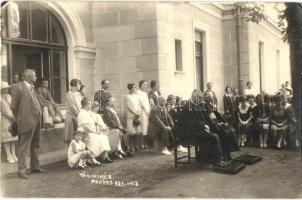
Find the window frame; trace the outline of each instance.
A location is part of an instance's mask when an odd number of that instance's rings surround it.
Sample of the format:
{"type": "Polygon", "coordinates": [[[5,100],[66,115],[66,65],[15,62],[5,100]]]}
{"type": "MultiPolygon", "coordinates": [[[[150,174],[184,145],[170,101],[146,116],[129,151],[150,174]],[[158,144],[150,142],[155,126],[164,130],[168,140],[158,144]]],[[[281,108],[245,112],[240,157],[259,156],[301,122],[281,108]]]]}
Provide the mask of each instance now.
{"type": "Polygon", "coordinates": [[[175,71],[178,72],[183,72],[183,64],[182,60],[183,62],[182,45],[183,47],[182,43],[182,40],[178,39],[176,39],[174,40],[175,50],[175,71]]]}
{"type": "MultiPolygon", "coordinates": [[[[9,14],[7,9],[6,14],[6,24],[5,24],[7,32],[6,37],[1,37],[1,42],[7,45],[7,52],[8,56],[7,65],[7,79],[10,84],[12,83],[13,74],[12,57],[12,45],[21,45],[33,47],[39,47],[48,49],[50,57],[48,68],[50,73],[49,78],[52,83],[50,83],[50,90],[52,95],[54,94],[54,90],[53,79],[66,79],[66,90],[68,91],[69,87],[68,64],[68,49],[66,35],[64,30],[60,22],[55,15],[47,8],[49,7],[33,2],[28,2],[27,9],[27,39],[23,38],[12,38],[10,34],[10,22],[8,18],[9,14]],[[32,5],[37,5],[37,6],[45,9],[46,17],[46,41],[34,40],[32,33],[32,16],[31,9],[32,5]],[[63,77],[59,76],[53,77],[53,63],[52,59],[53,55],[52,55],[54,51],[63,51],[65,54],[65,61],[66,73],[63,77]],[[51,18],[55,18],[57,20],[59,27],[62,31],[63,36],[64,44],[52,43],[52,25],[51,18]]],[[[66,103],[62,103],[59,105],[66,105],[66,103]]],[[[6,9],[5,6],[0,9],[6,9]]],[[[64,98],[61,95],[61,100],[64,98]]],[[[67,94],[60,94],[65,95],[67,94]]]]}

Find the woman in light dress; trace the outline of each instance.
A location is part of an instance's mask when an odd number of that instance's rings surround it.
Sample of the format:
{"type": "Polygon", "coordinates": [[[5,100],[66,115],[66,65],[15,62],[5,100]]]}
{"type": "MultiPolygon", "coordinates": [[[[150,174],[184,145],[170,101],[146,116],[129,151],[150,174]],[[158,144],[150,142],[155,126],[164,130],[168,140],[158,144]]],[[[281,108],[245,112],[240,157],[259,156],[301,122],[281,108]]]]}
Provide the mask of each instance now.
{"type": "Polygon", "coordinates": [[[151,108],[150,107],[149,99],[147,93],[147,81],[143,80],[142,79],[139,83],[139,89],[137,90],[137,94],[139,98],[141,107],[141,111],[140,116],[141,122],[140,129],[141,127],[140,133],[138,136],[138,142],[140,146],[141,149],[147,149],[149,148],[144,142],[146,139],[148,129],[150,112],[151,108]]]}
{"type": "Polygon", "coordinates": [[[80,80],[76,79],[72,79],[70,82],[71,89],[67,92],[66,98],[67,108],[65,124],[64,135],[64,142],[68,143],[68,145],[73,138],[74,133],[77,129],[77,116],[81,109],[81,101],[83,97],[79,91],[80,89],[81,83],[80,85],[80,80]]]}
{"type": "Polygon", "coordinates": [[[10,163],[14,163],[18,160],[15,154],[15,143],[17,139],[17,137],[13,137],[11,133],[9,131],[10,127],[15,120],[14,116],[10,108],[11,101],[11,97],[8,92],[8,91],[10,87],[7,82],[2,82],[1,85],[1,142],[3,143],[5,152],[7,157],[7,161],[10,163]]]}
{"type": "Polygon", "coordinates": [[[81,110],[77,118],[78,125],[79,131],[83,132],[84,136],[84,142],[89,150],[93,153],[93,157],[101,157],[103,161],[108,162],[113,162],[108,156],[108,152],[112,152],[120,154],[124,154],[124,153],[121,147],[121,135],[118,129],[109,130],[109,129],[103,121],[100,115],[92,111],[91,110],[92,103],[88,98],[84,98],[81,102],[83,108],[81,110]]]}
{"type": "Polygon", "coordinates": [[[129,93],[126,97],[127,107],[127,133],[129,136],[130,153],[131,152],[135,152],[136,142],[136,138],[137,136],[140,132],[141,131],[140,124],[134,122],[140,120],[141,122],[141,119],[139,119],[141,112],[141,106],[139,98],[137,94],[136,93],[136,87],[134,83],[129,83],[127,86],[129,93]]]}

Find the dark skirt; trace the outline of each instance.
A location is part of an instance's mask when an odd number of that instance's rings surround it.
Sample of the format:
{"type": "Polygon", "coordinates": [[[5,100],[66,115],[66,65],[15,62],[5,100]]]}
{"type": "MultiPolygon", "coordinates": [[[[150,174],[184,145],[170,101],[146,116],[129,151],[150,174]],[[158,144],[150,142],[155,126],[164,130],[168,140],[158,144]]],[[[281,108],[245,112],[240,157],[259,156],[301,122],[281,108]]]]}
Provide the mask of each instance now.
{"type": "Polygon", "coordinates": [[[222,151],[225,153],[227,153],[237,151],[239,150],[238,142],[237,141],[235,129],[232,126],[228,125],[224,125],[220,127],[219,127],[217,131],[219,137],[221,142],[222,151]]]}
{"type": "Polygon", "coordinates": [[[198,143],[197,162],[204,163],[214,163],[221,160],[223,156],[223,154],[220,143],[220,139],[218,135],[214,133],[204,133],[198,136],[198,143]]]}

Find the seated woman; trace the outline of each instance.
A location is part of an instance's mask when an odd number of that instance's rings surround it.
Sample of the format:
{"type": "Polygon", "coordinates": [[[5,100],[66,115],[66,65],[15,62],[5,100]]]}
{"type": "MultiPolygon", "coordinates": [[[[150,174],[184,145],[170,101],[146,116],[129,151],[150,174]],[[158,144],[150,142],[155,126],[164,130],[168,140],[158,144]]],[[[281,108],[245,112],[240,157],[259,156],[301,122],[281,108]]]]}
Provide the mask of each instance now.
{"type": "MultiPolygon", "coordinates": [[[[115,99],[113,97],[109,97],[107,100],[105,109],[104,110],[103,115],[103,119],[105,123],[109,128],[111,130],[118,130],[121,132],[122,138],[122,142],[126,148],[127,150],[125,154],[122,154],[120,155],[125,157],[127,153],[128,157],[129,156],[133,155],[130,151],[129,139],[127,134],[126,133],[125,135],[126,131],[122,125],[121,123],[115,107],[116,105],[115,99]]],[[[123,148],[123,145],[122,146],[123,148]]]]}
{"type": "Polygon", "coordinates": [[[168,151],[167,145],[169,144],[169,135],[173,132],[171,132],[174,125],[172,120],[165,107],[165,100],[163,97],[159,97],[158,100],[158,106],[153,106],[150,113],[150,121],[148,129],[148,134],[149,132],[150,137],[157,141],[161,144],[162,149],[161,153],[165,155],[171,155],[172,153],[168,151]]]}
{"type": "Polygon", "coordinates": [[[257,104],[256,106],[252,108],[252,113],[254,118],[255,126],[256,129],[259,134],[260,144],[260,148],[267,148],[267,140],[269,128],[269,116],[270,110],[269,105],[265,103],[265,99],[263,94],[259,94],[256,96],[256,100],[257,104]]]}
{"type": "Polygon", "coordinates": [[[84,137],[84,141],[88,149],[92,152],[94,157],[102,157],[104,162],[113,162],[108,156],[108,151],[114,151],[123,153],[121,147],[120,132],[113,130],[109,131],[108,127],[104,123],[101,116],[91,110],[91,105],[92,105],[91,101],[87,98],[83,98],[81,102],[82,108],[78,115],[77,120],[79,129],[78,130],[86,133],[84,137]]]}
{"type": "Polygon", "coordinates": [[[219,136],[215,133],[211,132],[208,125],[206,124],[204,116],[202,112],[202,105],[201,90],[195,89],[192,93],[191,99],[184,106],[183,104],[182,110],[178,116],[178,122],[175,129],[180,140],[183,145],[194,145],[198,146],[197,161],[200,163],[221,164],[223,159],[223,154],[222,150],[219,136]]]}
{"type": "Polygon", "coordinates": [[[247,140],[247,135],[249,131],[252,124],[252,114],[251,109],[248,103],[246,96],[243,96],[240,102],[236,113],[238,121],[237,126],[238,124],[238,141],[239,145],[243,147],[245,144],[247,140]]]}
{"type": "Polygon", "coordinates": [[[216,110],[216,111],[213,110],[211,104],[210,106],[210,102],[205,99],[206,100],[203,106],[203,113],[205,117],[206,123],[209,125],[210,131],[215,133],[219,136],[223,153],[223,156],[225,160],[230,160],[232,159],[230,153],[239,150],[238,144],[236,140],[236,134],[235,130],[232,125],[228,124],[221,114],[216,110]]]}
{"type": "Polygon", "coordinates": [[[278,140],[277,146],[279,149],[282,147],[282,143],[283,141],[285,147],[287,144],[285,139],[285,135],[287,131],[288,127],[289,113],[287,109],[282,105],[282,97],[278,95],[274,97],[275,103],[275,104],[272,108],[270,114],[270,120],[271,130],[273,134],[274,137],[279,139],[278,140]]]}

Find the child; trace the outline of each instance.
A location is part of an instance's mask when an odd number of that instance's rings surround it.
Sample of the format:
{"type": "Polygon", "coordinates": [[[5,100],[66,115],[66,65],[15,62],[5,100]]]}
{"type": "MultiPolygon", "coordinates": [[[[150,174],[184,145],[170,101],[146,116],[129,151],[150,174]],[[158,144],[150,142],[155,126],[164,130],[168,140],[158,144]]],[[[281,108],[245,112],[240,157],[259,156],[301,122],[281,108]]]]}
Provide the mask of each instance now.
{"type": "Polygon", "coordinates": [[[100,161],[99,163],[92,155],[91,151],[85,149],[85,145],[82,141],[82,136],[81,132],[76,132],[74,138],[69,145],[68,154],[68,164],[71,168],[75,168],[77,167],[83,169],[88,166],[87,165],[86,163],[89,159],[89,161],[93,161],[91,162],[96,165],[100,165],[100,161]]]}

